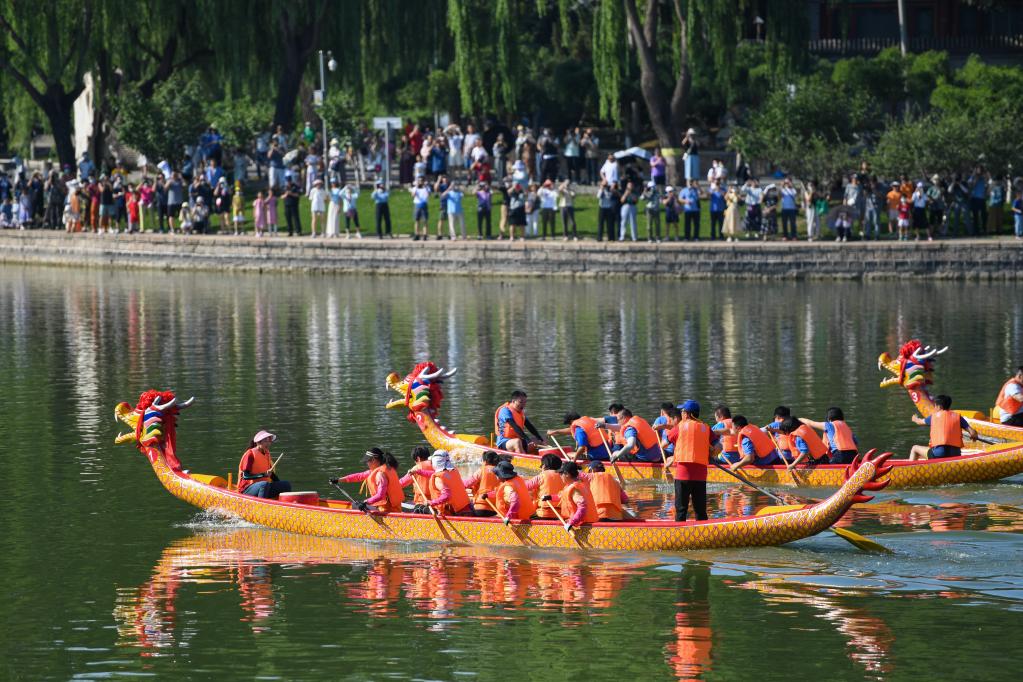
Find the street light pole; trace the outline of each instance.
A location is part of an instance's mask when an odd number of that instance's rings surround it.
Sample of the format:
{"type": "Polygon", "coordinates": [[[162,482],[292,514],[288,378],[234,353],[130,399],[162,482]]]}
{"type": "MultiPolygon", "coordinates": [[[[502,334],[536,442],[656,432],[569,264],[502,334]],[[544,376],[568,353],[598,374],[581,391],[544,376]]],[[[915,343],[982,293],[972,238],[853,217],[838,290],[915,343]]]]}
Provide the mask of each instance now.
{"type": "Polygon", "coordinates": [[[325,85],[324,56],[324,50],[318,50],[319,57],[320,91],[321,102],[320,103],[320,111],[322,127],[322,139],[323,151],[322,160],[325,170],[328,166],[328,162],[327,155],[328,151],[327,128],[327,124],[323,109],[324,109],[326,97],[325,85]]]}

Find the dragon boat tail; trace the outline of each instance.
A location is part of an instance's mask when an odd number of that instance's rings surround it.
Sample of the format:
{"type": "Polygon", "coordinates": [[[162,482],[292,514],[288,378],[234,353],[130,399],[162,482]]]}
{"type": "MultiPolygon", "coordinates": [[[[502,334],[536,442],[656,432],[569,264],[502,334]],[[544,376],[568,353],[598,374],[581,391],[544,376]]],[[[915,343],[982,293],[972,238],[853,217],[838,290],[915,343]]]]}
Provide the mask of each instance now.
{"type": "MultiPolygon", "coordinates": [[[[443,395],[439,385],[452,374],[438,373],[434,363],[426,362],[418,365],[402,379],[395,372],[386,377],[386,386],[403,397],[388,402],[387,408],[404,408],[408,410],[408,419],[415,424],[434,448],[448,450],[456,461],[475,464],[481,461],[481,454],[489,449],[511,458],[517,469],[539,470],[541,456],[546,453],[565,454],[554,447],[534,454],[520,454],[491,447],[488,437],[456,433],[437,421],[443,395]]],[[[959,457],[921,461],[891,460],[889,480],[893,489],[920,488],[995,480],[1023,472],[1023,442],[989,444],[975,443],[959,457]]],[[[845,482],[846,465],[819,464],[810,468],[800,468],[790,471],[783,465],[762,467],[748,466],[741,470],[745,477],[760,485],[796,485],[802,487],[839,487],[845,482]]],[[[626,480],[669,480],[661,463],[621,462],[617,467],[626,480]]],[[[976,413],[966,412],[966,417],[979,432],[1010,440],[1023,441],[1023,430],[982,421],[976,413]]],[[[913,388],[907,387],[914,401],[925,415],[934,410],[929,395],[914,382],[913,388]]],[[[708,482],[734,484],[735,480],[723,471],[713,467],[708,470],[708,482]]],[[[882,354],[882,364],[899,377],[899,363],[882,354]]],[[[919,371],[906,373],[906,381],[917,382],[921,379],[919,371]]],[[[881,386],[893,385],[898,380],[888,379],[881,386]]]]}
{"type": "Polygon", "coordinates": [[[183,469],[176,453],[176,426],[181,407],[171,392],[146,391],[133,408],[124,402],[115,407],[115,416],[133,430],[117,437],[116,443],[134,442],[138,450],[145,455],[162,486],[175,497],[204,510],[224,512],[264,527],[312,536],[391,541],[434,541],[466,545],[644,551],[675,551],[731,547],[779,545],[809,537],[831,527],[852,505],[873,499],[864,492],[884,489],[888,453],[860,458],[846,469],[847,481],[826,500],[794,509],[790,507],[746,517],[731,517],[699,522],[642,521],[585,525],[567,533],[558,521],[535,520],[505,524],[498,518],[448,517],[406,513],[365,513],[351,509],[348,503],[316,497],[304,503],[264,499],[238,494],[222,477],[192,473],[183,469]]]}

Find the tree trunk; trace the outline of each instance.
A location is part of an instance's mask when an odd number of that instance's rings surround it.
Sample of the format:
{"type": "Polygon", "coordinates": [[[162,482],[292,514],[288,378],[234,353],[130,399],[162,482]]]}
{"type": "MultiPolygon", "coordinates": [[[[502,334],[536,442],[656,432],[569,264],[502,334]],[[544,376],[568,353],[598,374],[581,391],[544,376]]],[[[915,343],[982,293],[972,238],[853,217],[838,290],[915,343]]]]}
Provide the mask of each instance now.
{"type": "Polygon", "coordinates": [[[294,125],[294,111],[305,66],[305,60],[300,60],[300,51],[290,46],[286,46],[284,63],[279,74],[274,117],[274,123],[283,126],[285,132],[291,131],[294,125]]]}
{"type": "Polygon", "coordinates": [[[52,88],[46,94],[41,106],[49,122],[58,158],[61,166],[70,166],[73,170],[75,166],[75,155],[73,139],[73,124],[72,119],[73,103],[76,97],[61,91],[55,93],[52,88]]]}

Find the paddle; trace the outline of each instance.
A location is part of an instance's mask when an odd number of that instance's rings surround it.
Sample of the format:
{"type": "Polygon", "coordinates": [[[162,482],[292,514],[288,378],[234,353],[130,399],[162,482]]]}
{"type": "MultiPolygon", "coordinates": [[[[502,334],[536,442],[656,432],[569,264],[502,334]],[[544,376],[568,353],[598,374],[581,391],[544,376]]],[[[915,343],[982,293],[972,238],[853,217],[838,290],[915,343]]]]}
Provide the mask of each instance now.
{"type": "Polygon", "coordinates": [[[600,434],[605,449],[609,456],[609,460],[620,484],[624,487],[625,485],[625,480],[616,463],[616,458],[611,454],[611,450],[605,437],[603,431],[598,429],[598,433],[600,434]]]}
{"type": "Polygon", "coordinates": [[[673,478],[667,464],[667,460],[666,453],[660,438],[658,434],[658,438],[657,440],[660,451],[662,458],[662,467],[666,478],[673,478]]]}
{"type": "Polygon", "coordinates": [[[569,526],[562,516],[560,514],[554,504],[549,500],[545,502],[551,509],[554,513],[565,529],[567,533],[572,534],[572,530],[575,530],[575,527],[569,526]]]}
{"type": "Polygon", "coordinates": [[[802,485],[802,481],[797,476],[793,469],[781,454],[781,449],[777,440],[771,431],[766,431],[775,447],[779,457],[785,465],[787,471],[792,479],[790,485],[802,485]]]}
{"type": "MultiPolygon", "coordinates": [[[[890,549],[872,540],[847,529],[831,527],[827,528],[840,537],[862,550],[883,553],[894,553],[890,549]]],[[[727,468],[722,466],[715,461],[711,460],[714,465],[746,485],[782,503],[782,507],[764,508],[779,511],[791,511],[794,505],[784,505],[784,500],[753,484],[746,478],[727,468]]],[[[795,508],[800,508],[803,506],[798,504],[795,508]]],[[[762,509],[757,515],[764,513],[762,509]]]]}
{"type": "Polygon", "coordinates": [[[431,514],[435,517],[438,516],[438,511],[431,505],[429,505],[429,498],[422,489],[417,479],[417,475],[411,469],[408,474],[412,476],[412,481],[417,491],[423,498],[426,502],[426,506],[430,509],[431,514]]]}
{"type": "Polygon", "coordinates": [[[351,503],[353,509],[359,510],[368,515],[371,515],[371,511],[358,509],[358,504],[354,498],[347,493],[339,484],[338,479],[329,479],[329,483],[339,490],[351,503]]]}
{"type": "Polygon", "coordinates": [[[573,461],[569,457],[566,451],[560,444],[552,433],[550,436],[552,441],[558,449],[565,461],[573,461]]]}
{"type": "MultiPolygon", "coordinates": [[[[972,438],[972,440],[983,443],[991,445],[1001,444],[997,441],[983,438],[978,434],[976,438],[972,438]]],[[[963,433],[968,437],[970,436],[964,429],[963,433]]]]}
{"type": "Polygon", "coordinates": [[[510,525],[510,518],[501,514],[499,510],[491,503],[488,497],[484,496],[483,499],[494,511],[502,520],[505,525],[510,525]]]}

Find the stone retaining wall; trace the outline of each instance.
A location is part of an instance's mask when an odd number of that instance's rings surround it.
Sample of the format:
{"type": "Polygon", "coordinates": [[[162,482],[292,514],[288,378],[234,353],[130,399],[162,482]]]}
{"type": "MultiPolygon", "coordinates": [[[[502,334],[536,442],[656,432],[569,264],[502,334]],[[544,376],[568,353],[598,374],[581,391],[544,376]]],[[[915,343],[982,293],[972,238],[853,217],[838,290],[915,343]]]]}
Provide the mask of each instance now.
{"type": "Polygon", "coordinates": [[[412,242],[408,237],[380,240],[374,237],[359,239],[266,238],[217,236],[134,235],[68,235],[62,232],[40,231],[0,231],[0,262],[92,267],[269,272],[335,272],[433,274],[510,277],[515,276],[707,278],[752,279],[843,278],[1023,279],[1023,243],[1014,239],[961,240],[926,242],[785,243],[781,242],[618,243],[543,241],[444,241],[412,242]]]}

